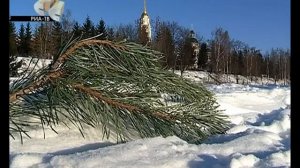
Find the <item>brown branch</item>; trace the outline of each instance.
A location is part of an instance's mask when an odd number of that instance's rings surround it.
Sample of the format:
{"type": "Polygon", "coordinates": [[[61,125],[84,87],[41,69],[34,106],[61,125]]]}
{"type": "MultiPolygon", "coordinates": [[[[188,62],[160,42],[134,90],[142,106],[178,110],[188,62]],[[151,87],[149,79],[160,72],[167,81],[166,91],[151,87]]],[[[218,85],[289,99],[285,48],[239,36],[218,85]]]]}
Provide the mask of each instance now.
{"type": "MultiPolygon", "coordinates": [[[[52,71],[48,74],[40,79],[32,83],[28,86],[20,90],[10,94],[9,101],[12,102],[16,101],[18,97],[28,94],[33,91],[38,89],[49,82],[60,77],[64,74],[62,70],[57,70],[58,67],[77,49],[85,45],[99,44],[100,45],[107,45],[115,49],[123,50],[127,50],[126,47],[122,46],[123,45],[114,44],[110,41],[106,40],[85,40],[87,41],[82,41],[76,44],[72,47],[67,50],[64,54],[59,57],[52,67],[51,66],[52,71]]],[[[104,97],[99,91],[89,88],[86,87],[81,84],[73,84],[72,87],[100,100],[104,101],[108,104],[116,107],[126,109],[133,112],[144,112],[143,110],[135,106],[129,105],[131,104],[126,104],[115,101],[109,98],[104,97]]],[[[160,118],[171,121],[174,121],[174,116],[168,114],[164,114],[161,112],[155,112],[150,115],[160,118]]]]}
{"type": "Polygon", "coordinates": [[[43,85],[49,82],[54,79],[56,79],[62,76],[63,75],[63,71],[54,71],[56,72],[51,72],[46,76],[32,83],[28,86],[20,90],[10,94],[9,99],[9,101],[10,103],[16,101],[18,97],[28,94],[32,91],[36,90],[42,86],[43,85]]]}
{"type": "Polygon", "coordinates": [[[74,45],[74,46],[70,48],[62,55],[61,55],[53,65],[51,68],[53,70],[55,70],[77,49],[85,45],[96,45],[94,44],[102,45],[106,45],[118,50],[127,50],[127,48],[125,46],[117,44],[114,44],[113,42],[106,40],[85,40],[80,42],[79,42],[74,45]]]}
{"type": "Polygon", "coordinates": [[[98,91],[94,89],[86,87],[81,84],[73,84],[72,87],[81,91],[89,95],[98,99],[99,100],[105,101],[108,104],[118,107],[126,109],[130,111],[140,111],[140,109],[134,106],[129,105],[120,103],[116,101],[114,101],[110,99],[105,97],[98,91]]]}
{"type": "MultiPolygon", "coordinates": [[[[128,104],[121,103],[113,100],[109,98],[105,97],[98,91],[94,89],[83,86],[85,85],[79,84],[73,84],[72,87],[79,90],[80,91],[85,93],[101,101],[103,101],[110,105],[120,108],[126,109],[132,112],[143,112],[145,111],[135,106],[128,104]]],[[[162,112],[155,112],[150,115],[152,115],[156,117],[164,119],[170,121],[174,121],[175,117],[171,115],[167,114],[163,114],[162,112]]]]}
{"type": "Polygon", "coordinates": [[[35,90],[39,88],[43,85],[47,83],[51,80],[61,77],[63,74],[63,72],[57,69],[67,58],[69,56],[77,49],[83,46],[84,45],[89,45],[93,44],[106,45],[112,47],[116,49],[124,50],[128,50],[124,46],[112,43],[111,41],[105,40],[87,40],[79,42],[72,47],[67,50],[63,55],[61,55],[53,65],[51,68],[53,70],[39,80],[20,90],[10,94],[10,96],[9,101],[12,102],[16,101],[18,97],[18,96],[22,96],[26,94],[29,94],[30,92],[35,90]]]}

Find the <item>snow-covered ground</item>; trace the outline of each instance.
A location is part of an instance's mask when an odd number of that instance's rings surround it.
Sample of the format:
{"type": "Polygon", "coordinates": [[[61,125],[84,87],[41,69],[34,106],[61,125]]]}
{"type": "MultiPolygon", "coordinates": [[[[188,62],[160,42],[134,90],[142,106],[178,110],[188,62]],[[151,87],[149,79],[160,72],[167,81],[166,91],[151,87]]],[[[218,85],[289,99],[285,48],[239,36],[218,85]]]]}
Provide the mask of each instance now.
{"type": "MultiPolygon", "coordinates": [[[[267,78],[266,76],[262,77],[258,77],[252,76],[252,82],[250,77],[246,78],[245,76],[228,74],[221,74],[217,75],[213,73],[211,73],[211,74],[205,71],[184,71],[183,76],[188,79],[190,79],[197,82],[206,83],[216,83],[211,77],[211,76],[223,83],[237,83],[237,77],[238,79],[238,83],[241,84],[261,85],[275,85],[275,82],[273,78],[267,78]]],[[[281,86],[290,84],[290,82],[288,79],[285,83],[284,80],[278,80],[276,83],[276,85],[281,85],[281,86]]],[[[180,75],[180,71],[176,70],[175,73],[179,75],[180,75]]]]}
{"type": "Polygon", "coordinates": [[[36,69],[34,70],[41,69],[41,68],[46,66],[49,65],[52,61],[52,59],[43,59],[28,57],[17,57],[16,61],[18,61],[16,62],[22,61],[22,65],[18,70],[18,72],[21,72],[27,69],[27,68],[32,69],[36,69]]]}
{"type": "MultiPolygon", "coordinates": [[[[253,83],[250,85],[241,85],[228,83],[220,85],[207,84],[208,89],[214,92],[221,109],[228,115],[231,122],[231,128],[223,135],[218,135],[211,137],[200,145],[190,144],[174,136],[164,138],[159,137],[140,139],[121,144],[116,144],[114,139],[102,140],[101,132],[87,126],[85,130],[86,136],[84,139],[76,128],[69,129],[61,125],[56,128],[58,135],[50,130],[46,130],[46,139],[44,139],[41,127],[28,132],[32,139],[24,138],[24,145],[20,144],[20,139],[14,140],[10,137],[10,168],[25,168],[29,167],[48,168],[54,167],[63,168],[162,168],[196,168],[200,167],[209,168],[217,168],[230,167],[235,168],[256,167],[260,168],[271,167],[290,167],[290,87],[282,87],[274,85],[261,85],[253,83]]],[[[205,73],[187,72],[184,76],[197,82],[206,77],[205,73]]]]}
{"type": "MultiPolygon", "coordinates": [[[[25,71],[30,72],[32,70],[37,71],[37,70],[47,66],[52,62],[52,59],[41,59],[29,57],[17,57],[16,60],[16,62],[22,61],[22,65],[21,66],[18,70],[18,73],[21,74],[25,71]]],[[[10,83],[18,79],[18,77],[11,77],[10,79],[10,83]]]]}

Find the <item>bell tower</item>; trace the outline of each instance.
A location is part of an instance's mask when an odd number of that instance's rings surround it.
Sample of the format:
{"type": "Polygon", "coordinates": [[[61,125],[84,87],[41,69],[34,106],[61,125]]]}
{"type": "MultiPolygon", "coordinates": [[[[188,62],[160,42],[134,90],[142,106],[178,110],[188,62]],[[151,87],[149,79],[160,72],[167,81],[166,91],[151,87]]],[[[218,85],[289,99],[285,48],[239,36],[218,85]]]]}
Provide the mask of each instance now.
{"type": "Polygon", "coordinates": [[[141,44],[146,45],[150,43],[151,41],[151,31],[150,18],[148,14],[147,15],[147,11],[146,0],[144,0],[144,9],[142,14],[141,15],[139,25],[139,40],[141,44]]]}

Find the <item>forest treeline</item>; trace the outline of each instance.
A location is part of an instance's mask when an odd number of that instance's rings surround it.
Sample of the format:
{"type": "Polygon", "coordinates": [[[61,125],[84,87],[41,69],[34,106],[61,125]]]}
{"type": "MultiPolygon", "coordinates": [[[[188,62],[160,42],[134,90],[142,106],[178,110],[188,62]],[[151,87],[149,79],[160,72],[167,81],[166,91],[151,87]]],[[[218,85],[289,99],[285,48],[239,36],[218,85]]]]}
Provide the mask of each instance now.
{"type": "MultiPolygon", "coordinates": [[[[276,81],[284,79],[284,83],[289,83],[290,77],[290,50],[282,48],[272,48],[263,54],[258,48],[249,45],[239,40],[231,38],[229,32],[220,27],[212,31],[212,37],[209,39],[205,39],[197,34],[194,39],[190,37],[191,30],[175,22],[165,21],[158,18],[151,21],[153,35],[151,43],[148,46],[163,53],[162,64],[168,69],[185,71],[189,69],[196,70],[202,70],[218,74],[225,74],[242,75],[252,80],[262,77],[272,78],[276,81]],[[200,49],[196,56],[193,52],[190,43],[195,41],[199,43],[200,49]],[[196,59],[198,65],[196,69],[194,66],[196,59]]],[[[21,65],[14,61],[17,56],[26,57],[32,57],[48,59],[52,59],[56,57],[63,45],[69,41],[72,36],[75,37],[89,38],[100,34],[96,39],[118,41],[125,40],[139,43],[138,35],[139,29],[139,25],[138,20],[128,24],[122,24],[115,26],[106,25],[105,21],[101,19],[95,24],[88,16],[82,24],[71,19],[71,15],[68,11],[63,17],[61,22],[43,22],[38,24],[33,27],[30,23],[22,24],[17,30],[14,23],[10,21],[9,29],[10,76],[16,76],[16,69],[21,65]]],[[[237,83],[239,82],[237,77],[237,83]]]]}

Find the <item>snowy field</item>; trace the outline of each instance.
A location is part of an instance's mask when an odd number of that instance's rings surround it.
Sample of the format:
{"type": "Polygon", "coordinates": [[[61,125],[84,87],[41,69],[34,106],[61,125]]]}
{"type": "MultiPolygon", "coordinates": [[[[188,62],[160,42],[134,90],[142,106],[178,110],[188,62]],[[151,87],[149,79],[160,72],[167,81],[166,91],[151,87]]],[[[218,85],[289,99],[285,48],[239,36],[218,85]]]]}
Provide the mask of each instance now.
{"type": "Polygon", "coordinates": [[[160,168],[196,168],[200,167],[209,168],[219,168],[228,167],[235,168],[256,167],[260,168],[277,167],[290,167],[290,87],[281,87],[273,85],[249,85],[245,86],[241,85],[228,83],[220,85],[207,85],[208,89],[214,92],[221,109],[228,115],[231,122],[231,128],[223,135],[217,135],[209,138],[203,143],[199,145],[190,144],[174,136],[164,138],[158,137],[143,139],[139,139],[122,144],[116,144],[114,139],[102,140],[102,134],[95,129],[87,127],[84,132],[88,133],[84,139],[76,128],[69,129],[62,126],[57,127],[58,134],[46,129],[46,139],[44,139],[42,129],[38,128],[34,129],[29,132],[31,139],[25,138],[24,145],[20,144],[20,139],[14,140],[10,137],[10,168],[50,168],[54,167],[63,168],[160,168]]]}

